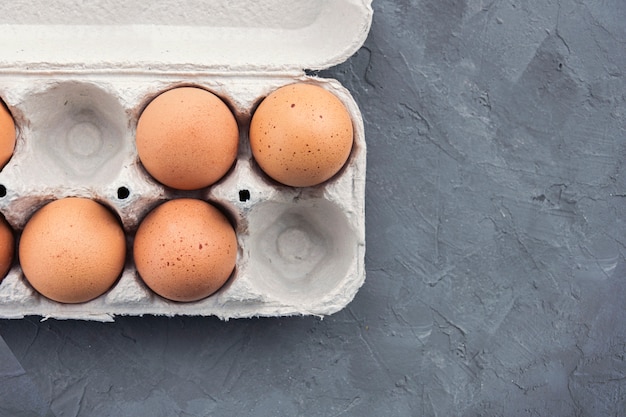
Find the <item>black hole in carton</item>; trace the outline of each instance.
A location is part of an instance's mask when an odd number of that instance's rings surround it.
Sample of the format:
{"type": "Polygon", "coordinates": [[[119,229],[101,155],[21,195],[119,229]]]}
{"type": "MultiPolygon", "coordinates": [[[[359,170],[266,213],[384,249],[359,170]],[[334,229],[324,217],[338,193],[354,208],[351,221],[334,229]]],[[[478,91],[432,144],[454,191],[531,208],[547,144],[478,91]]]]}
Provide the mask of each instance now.
{"type": "Polygon", "coordinates": [[[5,186],[1,184],[0,185],[0,198],[5,197],[7,193],[7,190],[5,186]]]}
{"type": "Polygon", "coordinates": [[[243,189],[239,191],[239,198],[240,202],[244,202],[250,200],[250,194],[249,190],[245,189],[243,189]]]}
{"type": "Polygon", "coordinates": [[[117,191],[117,197],[122,200],[128,198],[130,194],[130,190],[126,187],[122,186],[123,187],[119,187],[117,191]]]}

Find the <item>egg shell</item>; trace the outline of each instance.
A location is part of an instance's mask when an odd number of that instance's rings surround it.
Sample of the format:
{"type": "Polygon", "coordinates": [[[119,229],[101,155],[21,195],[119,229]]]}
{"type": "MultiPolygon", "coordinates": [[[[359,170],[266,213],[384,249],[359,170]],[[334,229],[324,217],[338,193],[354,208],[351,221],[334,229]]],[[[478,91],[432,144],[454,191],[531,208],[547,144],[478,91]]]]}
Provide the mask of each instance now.
{"type": "Polygon", "coordinates": [[[217,208],[201,200],[183,198],[167,201],[149,213],[139,226],[134,240],[134,260],[140,276],[153,291],[167,299],[184,302],[196,301],[214,293],[227,281],[235,267],[237,252],[237,241],[235,232],[228,220],[217,208]]]}
{"type": "Polygon", "coordinates": [[[183,190],[193,190],[209,186],[224,176],[235,162],[239,138],[237,122],[230,110],[222,100],[210,92],[197,87],[178,87],[162,93],[149,103],[139,118],[136,131],[136,145],[139,158],[146,169],[155,179],[168,186],[183,190]]]}
{"type": "Polygon", "coordinates": [[[13,117],[6,107],[3,102],[0,102],[0,169],[5,166],[13,154],[16,142],[16,131],[13,117]]]}
{"type": "Polygon", "coordinates": [[[334,176],[345,164],[350,154],[353,142],[353,130],[351,118],[343,103],[330,92],[316,85],[304,83],[295,83],[279,88],[263,100],[253,115],[250,127],[250,145],[255,159],[263,171],[278,182],[295,187],[304,187],[318,185],[334,176]]]}
{"type": "Polygon", "coordinates": [[[64,303],[82,303],[93,299],[105,293],[115,282],[123,270],[126,254],[126,246],[124,233],[117,219],[108,209],[93,200],[85,198],[65,198],[49,203],[37,211],[28,222],[22,233],[19,245],[19,260],[26,278],[35,289],[43,295],[53,300],[64,303]]]}
{"type": "Polygon", "coordinates": [[[5,277],[11,266],[14,258],[15,244],[15,237],[12,229],[3,217],[0,216],[0,282],[5,277]]]}

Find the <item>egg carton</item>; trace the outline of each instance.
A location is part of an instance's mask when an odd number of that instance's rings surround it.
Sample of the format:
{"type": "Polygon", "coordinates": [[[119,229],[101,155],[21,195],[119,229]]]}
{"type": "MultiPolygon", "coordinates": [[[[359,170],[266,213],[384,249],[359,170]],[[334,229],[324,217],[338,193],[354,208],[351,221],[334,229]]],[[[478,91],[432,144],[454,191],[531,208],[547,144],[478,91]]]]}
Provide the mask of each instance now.
{"type": "Polygon", "coordinates": [[[110,321],[121,315],[212,315],[224,319],[260,316],[327,315],[344,308],[353,298],[365,280],[364,257],[365,250],[364,211],[366,150],[362,116],[350,92],[335,80],[306,75],[303,68],[320,69],[345,60],[363,43],[372,21],[370,1],[349,0],[316,2],[264,0],[260,2],[222,1],[169,2],[141,8],[113,0],[72,9],[65,0],[46,2],[47,13],[32,14],[29,1],[0,4],[0,24],[5,42],[0,45],[0,95],[15,119],[18,134],[14,155],[0,173],[0,211],[18,235],[32,214],[50,201],[69,196],[89,197],[104,204],[119,216],[127,237],[128,256],[122,276],[106,294],[82,304],[60,304],[36,293],[24,276],[17,260],[0,284],[0,318],[21,318],[32,314],[46,318],[110,321]],[[199,198],[217,205],[229,215],[235,225],[238,242],[237,266],[231,278],[218,292],[200,301],[185,303],[169,301],[153,293],[141,280],[132,261],[132,242],[139,223],[151,209],[168,200],[183,197],[199,198]],[[319,186],[295,188],[276,183],[261,171],[251,155],[247,128],[256,107],[264,97],[281,86],[297,82],[313,83],[331,91],[345,104],[354,124],[354,144],[348,162],[336,176],[319,186]],[[193,191],[174,190],[158,183],[141,166],[134,143],[137,120],[148,102],[160,93],[178,86],[201,86],[222,98],[234,113],[241,133],[236,163],[226,176],[209,188],[193,191]]]}

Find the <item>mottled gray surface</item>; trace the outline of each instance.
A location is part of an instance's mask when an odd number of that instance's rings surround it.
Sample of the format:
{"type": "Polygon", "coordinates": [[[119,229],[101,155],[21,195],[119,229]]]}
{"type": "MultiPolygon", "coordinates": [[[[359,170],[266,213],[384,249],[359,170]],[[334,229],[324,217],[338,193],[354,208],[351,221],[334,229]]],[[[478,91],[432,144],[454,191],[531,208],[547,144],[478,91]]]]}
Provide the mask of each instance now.
{"type": "MultiPolygon", "coordinates": [[[[622,0],[539,1],[391,0],[374,2],[374,21],[366,45],[346,63],[319,75],[337,78],[354,93],[365,118],[368,147],[366,283],[348,308],[326,319],[306,318],[259,319],[222,322],[213,318],[119,318],[114,324],[30,319],[0,322],[0,332],[30,379],[19,386],[36,386],[40,392],[11,392],[8,406],[23,398],[28,416],[37,414],[41,399],[51,402],[51,411],[59,416],[617,416],[626,415],[626,149],[626,3],[622,0]]],[[[2,384],[10,384],[11,378],[0,374],[2,384]]]]}

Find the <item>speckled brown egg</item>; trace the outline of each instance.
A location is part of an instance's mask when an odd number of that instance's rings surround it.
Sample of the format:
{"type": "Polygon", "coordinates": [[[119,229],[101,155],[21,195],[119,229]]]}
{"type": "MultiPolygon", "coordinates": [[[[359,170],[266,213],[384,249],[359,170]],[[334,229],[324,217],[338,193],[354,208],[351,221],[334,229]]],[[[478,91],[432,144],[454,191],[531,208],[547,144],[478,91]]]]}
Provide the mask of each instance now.
{"type": "Polygon", "coordinates": [[[140,276],[149,288],[162,297],[175,301],[188,302],[202,299],[212,294],[222,287],[234,270],[237,253],[237,241],[235,232],[228,220],[215,206],[201,200],[182,198],[165,202],[149,213],[141,223],[136,234],[134,244],[134,260],[140,276]]]}
{"type": "Polygon", "coordinates": [[[0,101],[0,170],[4,167],[13,154],[16,142],[16,131],[14,121],[12,116],[2,101],[0,101]]]}
{"type": "Polygon", "coordinates": [[[14,258],[15,240],[12,228],[2,216],[0,216],[0,282],[4,278],[10,269],[14,258]]]}
{"type": "Polygon", "coordinates": [[[250,143],[254,158],[262,170],[273,179],[286,185],[297,187],[313,186],[323,183],[339,172],[346,162],[351,152],[353,141],[353,128],[351,118],[345,106],[334,94],[319,86],[303,83],[296,83],[279,88],[264,99],[255,111],[251,121],[250,132],[250,143]]]}
{"type": "Polygon", "coordinates": [[[206,187],[218,181],[228,172],[236,159],[239,137],[236,119],[226,104],[213,93],[197,87],[180,87],[162,93],[149,103],[142,113],[138,121],[136,133],[136,143],[139,159],[150,175],[163,184],[173,188],[184,190],[193,190],[206,187]]]}
{"type": "Polygon", "coordinates": [[[71,197],[54,201],[42,207],[28,221],[23,231],[19,244],[19,259],[25,277],[36,290],[48,298],[63,303],[79,303],[91,300],[105,293],[116,281],[124,267],[126,252],[126,244],[123,230],[117,218],[104,206],[90,199],[85,198],[71,197]]]}

